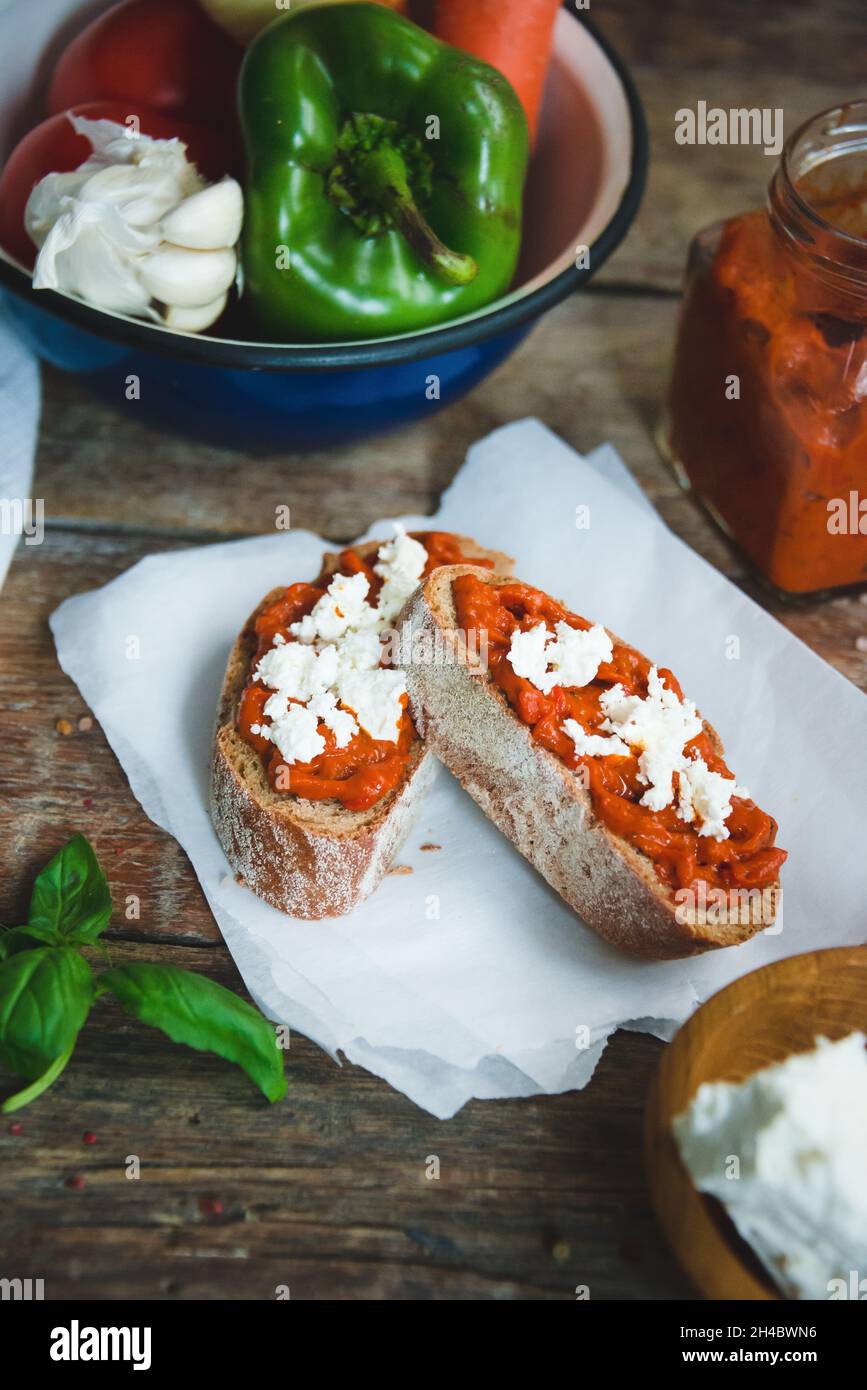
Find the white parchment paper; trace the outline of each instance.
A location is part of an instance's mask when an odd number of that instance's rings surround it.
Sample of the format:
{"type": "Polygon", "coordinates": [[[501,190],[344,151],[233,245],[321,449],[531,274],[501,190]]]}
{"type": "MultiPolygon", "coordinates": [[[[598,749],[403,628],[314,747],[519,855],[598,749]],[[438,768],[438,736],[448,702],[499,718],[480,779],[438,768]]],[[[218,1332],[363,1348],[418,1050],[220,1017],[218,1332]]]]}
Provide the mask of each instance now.
{"type": "MultiPolygon", "coordinates": [[[[437,527],[462,532],[516,556],[518,573],[674,669],[687,692],[719,731],[737,779],[780,821],[779,841],[792,856],[784,869],[784,924],[740,947],[685,962],[637,962],[620,955],[589,932],[488,821],[443,768],[398,860],[414,872],[389,876],[371,898],[347,917],[311,924],[285,918],[234,882],[208,819],[207,798],[212,718],[228,648],[249,613],[269,588],[315,575],[324,543],[308,533],[293,532],[150,557],[102,589],[67,600],[51,617],[59,659],[97,716],[146,813],[184,846],[249,991],[267,1014],[383,1077],[436,1116],[449,1117],[469,1099],[557,1092],[586,1085],[613,1029],[626,1024],[666,1036],[695,1006],[732,979],[773,959],[816,948],[860,942],[867,937],[863,835],[867,825],[866,698],[664,527],[610,446],[583,460],[535,420],[504,427],[474,447],[432,522],[437,527]]],[[[391,534],[385,521],[368,534],[391,534]]]]}

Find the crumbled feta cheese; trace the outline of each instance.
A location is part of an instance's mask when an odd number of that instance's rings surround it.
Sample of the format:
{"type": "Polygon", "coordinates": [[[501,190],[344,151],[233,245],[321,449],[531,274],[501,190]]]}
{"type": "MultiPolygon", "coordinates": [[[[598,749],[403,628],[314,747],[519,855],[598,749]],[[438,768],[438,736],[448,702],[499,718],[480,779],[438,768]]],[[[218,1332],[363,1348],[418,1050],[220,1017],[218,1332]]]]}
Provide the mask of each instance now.
{"type": "Polygon", "coordinates": [[[369,670],[379,667],[382,647],[379,632],[374,628],[348,630],[338,645],[338,670],[341,675],[350,670],[369,670]]]}
{"type": "Polygon", "coordinates": [[[278,719],[287,712],[289,704],[289,694],[285,691],[277,690],[265,703],[263,707],[263,715],[269,719],[274,720],[278,719]]]}
{"type": "Polygon", "coordinates": [[[611,660],[614,645],[602,625],[595,625],[587,630],[574,629],[564,622],[557,622],[555,629],[557,640],[547,649],[547,657],[551,670],[549,674],[550,688],[557,685],[567,688],[579,688],[588,684],[596,677],[600,664],[611,660]]]}
{"type": "Polygon", "coordinates": [[[737,786],[734,780],[710,770],[703,759],[697,758],[686,764],[679,774],[679,798],[677,814],[685,822],[692,823],[697,814],[701,822],[697,832],[702,837],[712,836],[718,841],[730,837],[725,822],[731,814],[731,797],[749,798],[749,792],[746,788],[737,786]]]}
{"type": "Polygon", "coordinates": [[[399,734],[399,725],[404,707],[402,698],[406,693],[406,681],[402,671],[390,669],[379,669],[371,671],[347,671],[339,681],[339,697],[342,703],[353,711],[360,726],[375,740],[397,741],[399,734]]]}
{"type": "Polygon", "coordinates": [[[402,525],[395,523],[395,537],[380,547],[375,572],[384,581],[379,594],[378,609],[382,623],[387,623],[396,617],[418,585],[427,562],[427,552],[422,544],[408,535],[402,525]]]}
{"type": "Polygon", "coordinates": [[[552,639],[553,635],[543,622],[526,631],[517,630],[513,633],[508,654],[508,659],[516,675],[529,680],[541,690],[545,678],[547,665],[546,648],[548,641],[552,639]]]}
{"type": "Polygon", "coordinates": [[[329,690],[310,699],[308,707],[335,735],[335,742],[338,749],[344,749],[357,733],[359,727],[351,713],[339,708],[335,695],[329,690]]]}
{"type": "Polygon", "coordinates": [[[601,695],[600,705],[606,717],[601,727],[611,736],[590,735],[575,719],[566,719],[561,728],[574,743],[577,756],[627,756],[631,751],[639,753],[639,779],[649,787],[639,803],[657,812],[674,801],[674,780],[677,776],[678,797],[675,813],[688,825],[699,819],[698,835],[723,840],[730,835],[724,823],[731,814],[731,797],[749,798],[748,789],[737,786],[733,779],[711,771],[702,758],[687,759],[685,745],[701,731],[701,721],[691,700],[680,701],[674,692],[664,686],[655,666],[649,672],[647,698],[627,695],[620,683],[601,695]]]}
{"type": "Polygon", "coordinates": [[[678,798],[676,812],[679,818],[690,825],[695,819],[695,810],[693,802],[691,785],[684,772],[678,774],[678,798]]]}
{"type": "Polygon", "coordinates": [[[574,743],[576,754],[580,756],[629,756],[630,750],[620,737],[589,734],[575,719],[566,719],[562,726],[563,730],[574,743]]]}
{"type": "Polygon", "coordinates": [[[686,768],[685,744],[701,732],[702,724],[693,703],[688,700],[680,701],[674,691],[665,687],[654,665],[649,671],[647,698],[627,694],[620,683],[601,694],[600,705],[606,717],[601,727],[604,731],[619,735],[634,751],[639,751],[639,778],[649,787],[639,803],[657,812],[672,803],[674,796],[674,775],[686,768]]]}
{"type": "Polygon", "coordinates": [[[286,763],[309,762],[325,750],[325,739],[318,733],[317,726],[318,722],[316,714],[305,705],[294,703],[271,723],[271,738],[286,763]]]}
{"type": "Polygon", "coordinates": [[[326,592],[317,602],[309,615],[290,627],[290,632],[302,642],[307,643],[318,640],[330,643],[343,636],[349,629],[375,625],[377,612],[366,601],[369,584],[367,577],[361,573],[350,576],[336,575],[331,581],[326,592]]]}
{"type": "Polygon", "coordinates": [[[380,667],[382,648],[380,632],[402,607],[418,583],[427,560],[425,548],[396,525],[394,539],[379,548],[376,572],[383,580],[377,607],[366,602],[370,584],[365,574],[336,575],[311,611],[288,629],[296,641],[286,642],[279,633],[273,646],[261,659],[253,675],[275,692],[266,702],[262,713],[274,722],[252,726],[253,732],[272,739],[287,761],[307,761],[325,748],[325,741],[317,727],[319,720],[333,733],[337,748],[346,748],[362,727],[373,739],[397,742],[407,686],[402,671],[380,667]]]}
{"type": "Polygon", "coordinates": [[[332,645],[316,648],[297,642],[270,648],[261,658],[254,673],[256,678],[285,698],[306,700],[330,687],[336,678],[338,666],[338,656],[336,647],[332,645]]]}
{"type": "Polygon", "coordinates": [[[304,644],[311,644],[315,642],[317,635],[317,625],[312,613],[304,615],[298,622],[290,625],[290,631],[297,640],[304,644]]]}
{"type": "Polygon", "coordinates": [[[516,631],[512,637],[508,658],[516,674],[530,680],[542,693],[547,694],[557,685],[567,688],[581,688],[594,679],[602,662],[610,660],[613,653],[613,643],[604,628],[597,624],[587,630],[578,630],[559,620],[553,634],[543,622],[526,632],[516,631]]]}

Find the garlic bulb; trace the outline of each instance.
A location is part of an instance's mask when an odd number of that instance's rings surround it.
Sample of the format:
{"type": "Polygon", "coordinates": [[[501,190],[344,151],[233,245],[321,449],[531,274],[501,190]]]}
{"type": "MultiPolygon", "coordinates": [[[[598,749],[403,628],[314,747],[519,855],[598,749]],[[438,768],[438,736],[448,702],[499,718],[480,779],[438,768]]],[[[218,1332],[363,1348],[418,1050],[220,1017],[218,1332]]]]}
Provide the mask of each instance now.
{"type": "Polygon", "coordinates": [[[234,178],[206,186],[179,139],[156,140],[110,121],[69,117],[77,132],[91,140],[93,155],[75,171],[49,174],[33,188],[25,212],[25,227],[39,250],[33,276],[34,289],[48,288],[76,296],[96,307],[149,319],[186,332],[201,332],[222,314],[237,271],[236,247],[243,219],[243,195],[234,178]]]}

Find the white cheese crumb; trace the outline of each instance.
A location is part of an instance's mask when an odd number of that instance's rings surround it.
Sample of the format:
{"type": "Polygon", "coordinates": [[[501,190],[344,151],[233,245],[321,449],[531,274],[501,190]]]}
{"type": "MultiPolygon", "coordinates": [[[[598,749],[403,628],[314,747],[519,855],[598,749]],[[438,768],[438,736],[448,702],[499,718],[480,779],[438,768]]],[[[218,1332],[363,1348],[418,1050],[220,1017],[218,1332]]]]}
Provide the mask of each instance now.
{"type": "Polygon", "coordinates": [[[337,575],[331,581],[326,592],[317,602],[311,612],[298,622],[290,626],[290,632],[303,643],[310,643],[316,640],[332,642],[341,637],[351,628],[373,626],[376,622],[376,611],[365,600],[370,586],[367,578],[362,572],[351,576],[337,575]]]}
{"type": "MultiPolygon", "coordinates": [[[[297,642],[270,648],[262,657],[257,666],[254,674],[256,678],[285,697],[304,701],[330,687],[336,678],[338,666],[338,654],[335,646],[327,645],[319,649],[297,642]]],[[[265,712],[271,715],[266,704],[265,712]]]]}
{"type": "Polygon", "coordinates": [[[620,683],[601,694],[600,705],[606,717],[601,727],[605,731],[619,736],[635,751],[639,751],[639,779],[649,787],[639,803],[657,812],[671,804],[674,797],[674,775],[686,768],[687,760],[684,750],[686,743],[701,732],[702,724],[693,703],[688,700],[680,701],[674,692],[664,685],[654,665],[649,672],[647,698],[627,694],[620,683]]]}
{"type": "Polygon", "coordinates": [[[563,730],[574,743],[576,754],[580,756],[629,756],[630,748],[617,736],[602,736],[588,733],[578,721],[568,718],[562,725],[563,730]]]}
{"type": "Polygon", "coordinates": [[[703,759],[697,758],[687,763],[679,775],[679,799],[677,811],[678,816],[687,823],[692,823],[697,814],[701,822],[697,833],[704,837],[712,836],[719,841],[730,837],[725,822],[731,814],[731,798],[735,796],[747,799],[750,794],[746,788],[736,785],[734,780],[710,770],[703,759]]]}
{"type": "Polygon", "coordinates": [[[600,664],[611,660],[614,645],[602,625],[594,625],[588,630],[578,630],[561,621],[556,624],[557,641],[548,647],[547,656],[553,678],[552,685],[559,685],[565,688],[579,688],[588,684],[596,677],[600,664]]]}
{"type": "Polygon", "coordinates": [[[297,622],[290,625],[290,631],[297,640],[304,644],[311,644],[315,642],[317,635],[317,627],[315,618],[312,613],[305,615],[297,622]]]}
{"type": "Polygon", "coordinates": [[[401,697],[406,694],[406,681],[402,671],[389,669],[378,669],[374,671],[348,671],[339,680],[339,694],[341,702],[353,711],[360,726],[374,739],[396,742],[399,736],[399,724],[404,708],[401,697]]]}
{"type": "Polygon", "coordinates": [[[427,562],[427,552],[422,544],[408,535],[401,523],[394,523],[395,535],[393,540],[382,545],[378,552],[378,561],[374,568],[375,573],[384,580],[378,598],[378,611],[383,625],[396,617],[418,585],[427,562]]]}
{"type": "Polygon", "coordinates": [[[379,665],[382,650],[380,636],[377,630],[372,628],[348,630],[337,646],[338,656],[338,672],[342,674],[351,670],[375,670],[379,665]]]}
{"type": "Polygon", "coordinates": [[[303,704],[292,703],[278,718],[274,718],[271,725],[271,737],[286,763],[291,765],[296,762],[309,762],[325,750],[325,740],[317,731],[317,715],[303,704]]]}
{"type": "Polygon", "coordinates": [[[344,749],[358,732],[358,725],[350,712],[339,709],[334,693],[327,691],[310,699],[308,707],[335,735],[335,744],[338,749],[344,749]]]}
{"type": "Polygon", "coordinates": [[[685,1112],[674,1119],[672,1127],[682,1160],[698,1189],[720,1199],[738,1230],[788,1297],[816,1300],[862,1298],[867,1244],[867,1063],[864,1033],[855,1032],[835,1043],[819,1036],[814,1049],[758,1071],[741,1083],[717,1082],[702,1084],[685,1112]],[[732,1173],[731,1156],[738,1157],[737,1176],[732,1173]]]}
{"type": "Polygon", "coordinates": [[[526,631],[516,630],[512,636],[508,655],[508,659],[516,675],[529,680],[538,688],[542,689],[540,682],[544,682],[547,668],[546,645],[553,635],[543,622],[526,631]]]}
{"type": "Polygon", "coordinates": [[[558,620],[553,634],[543,622],[526,632],[516,631],[512,636],[508,658],[516,674],[527,679],[543,693],[548,694],[557,685],[567,688],[581,688],[594,679],[601,663],[610,660],[613,653],[612,640],[602,626],[596,625],[587,630],[576,629],[558,620]]]}

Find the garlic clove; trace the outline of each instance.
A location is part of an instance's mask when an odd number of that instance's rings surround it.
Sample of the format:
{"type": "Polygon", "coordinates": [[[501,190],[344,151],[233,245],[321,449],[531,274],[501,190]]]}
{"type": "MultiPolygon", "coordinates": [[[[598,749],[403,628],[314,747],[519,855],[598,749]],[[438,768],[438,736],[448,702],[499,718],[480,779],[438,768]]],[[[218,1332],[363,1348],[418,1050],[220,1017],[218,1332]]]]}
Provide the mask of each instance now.
{"type": "Polygon", "coordinates": [[[243,218],[243,197],[240,185],[233,179],[227,178],[185,199],[165,215],[162,224],[162,235],[166,241],[185,248],[207,250],[233,247],[239,239],[243,218]]]}
{"type": "Polygon", "coordinates": [[[223,293],[208,304],[192,307],[168,306],[163,316],[163,321],[167,327],[177,330],[195,333],[200,332],[213,324],[220,316],[225,308],[229,294],[223,293]]]}
{"type": "Polygon", "coordinates": [[[233,249],[207,250],[193,250],[163,243],[159,248],[141,259],[139,273],[142,282],[152,297],[165,304],[185,308],[199,307],[210,304],[231,287],[236,271],[236,255],[233,249]]]}

